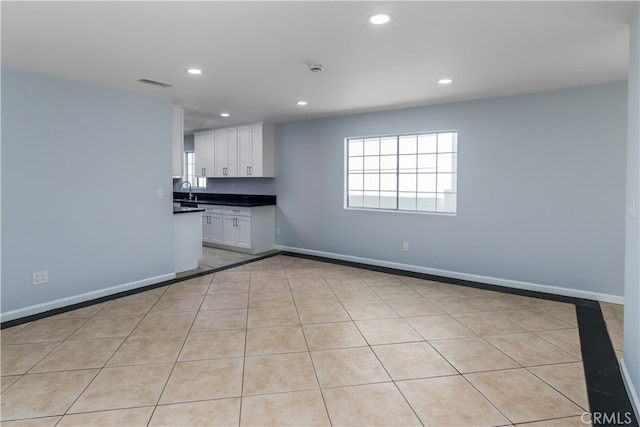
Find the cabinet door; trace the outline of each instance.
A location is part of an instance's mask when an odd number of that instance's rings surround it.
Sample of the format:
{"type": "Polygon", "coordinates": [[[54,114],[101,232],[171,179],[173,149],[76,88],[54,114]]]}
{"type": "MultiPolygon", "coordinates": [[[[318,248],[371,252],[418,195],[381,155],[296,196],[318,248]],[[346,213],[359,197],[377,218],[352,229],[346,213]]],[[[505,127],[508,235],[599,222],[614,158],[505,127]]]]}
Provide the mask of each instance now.
{"type": "Polygon", "coordinates": [[[251,217],[224,215],[222,220],[223,222],[223,244],[246,248],[251,248],[251,217]]]}
{"type": "Polygon", "coordinates": [[[237,158],[237,128],[231,128],[219,129],[215,131],[214,141],[215,147],[215,177],[237,177],[237,158]]]}
{"type": "Polygon", "coordinates": [[[215,154],[214,147],[214,135],[213,131],[207,131],[195,133],[194,138],[195,166],[195,173],[197,177],[213,177],[214,175],[215,154]]]}
{"type": "Polygon", "coordinates": [[[210,220],[210,215],[203,213],[202,218],[202,241],[205,242],[209,242],[210,240],[210,230],[209,226],[210,220]]]}
{"type": "Polygon", "coordinates": [[[215,214],[205,213],[202,218],[203,232],[203,242],[216,243],[222,243],[222,214],[215,214]]]}
{"type": "Polygon", "coordinates": [[[239,176],[248,177],[252,176],[257,177],[263,176],[262,141],[262,124],[257,124],[238,127],[238,144],[239,166],[239,176]]]}
{"type": "Polygon", "coordinates": [[[223,219],[222,221],[223,216],[220,214],[210,214],[210,233],[209,239],[210,237],[210,242],[215,243],[223,243],[223,219]]]}
{"type": "Polygon", "coordinates": [[[229,245],[236,246],[238,235],[237,237],[236,217],[224,215],[222,221],[223,219],[223,243],[229,245]]]}
{"type": "Polygon", "coordinates": [[[236,222],[237,236],[236,245],[240,247],[247,248],[251,248],[251,217],[236,217],[236,222]]]}

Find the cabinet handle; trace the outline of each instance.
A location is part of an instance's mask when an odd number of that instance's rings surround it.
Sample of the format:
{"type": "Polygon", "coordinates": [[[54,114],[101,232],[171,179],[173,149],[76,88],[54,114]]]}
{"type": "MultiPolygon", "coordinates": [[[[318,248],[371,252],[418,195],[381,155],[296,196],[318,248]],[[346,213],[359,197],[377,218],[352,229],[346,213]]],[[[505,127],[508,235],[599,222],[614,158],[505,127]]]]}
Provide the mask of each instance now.
{"type": "Polygon", "coordinates": [[[248,167],[250,168],[250,175],[253,175],[253,167],[252,166],[248,167]]]}

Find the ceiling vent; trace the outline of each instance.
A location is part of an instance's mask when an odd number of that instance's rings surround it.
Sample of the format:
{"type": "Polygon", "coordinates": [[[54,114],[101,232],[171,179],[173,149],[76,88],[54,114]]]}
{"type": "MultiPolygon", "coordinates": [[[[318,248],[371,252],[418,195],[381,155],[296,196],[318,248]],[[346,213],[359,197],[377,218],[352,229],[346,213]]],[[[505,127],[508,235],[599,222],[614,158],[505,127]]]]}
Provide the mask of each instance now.
{"type": "Polygon", "coordinates": [[[139,79],[138,82],[160,87],[164,88],[168,88],[173,86],[172,85],[156,81],[148,79],[139,79]]]}

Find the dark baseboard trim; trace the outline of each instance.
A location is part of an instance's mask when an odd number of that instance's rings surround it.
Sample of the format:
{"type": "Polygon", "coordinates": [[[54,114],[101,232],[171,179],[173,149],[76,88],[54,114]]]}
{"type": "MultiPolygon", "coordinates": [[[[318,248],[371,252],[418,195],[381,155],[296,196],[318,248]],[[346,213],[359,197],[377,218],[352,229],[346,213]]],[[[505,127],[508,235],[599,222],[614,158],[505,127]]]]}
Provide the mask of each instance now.
{"type": "Polygon", "coordinates": [[[638,421],[625,387],[617,358],[610,339],[598,301],[538,292],[451,278],[370,265],[303,254],[284,252],[287,256],[313,260],[409,277],[413,277],[445,283],[511,294],[558,301],[575,305],[581,345],[582,359],[591,414],[583,415],[586,422],[591,421],[594,426],[621,426],[638,427],[638,421]]]}
{"type": "Polygon", "coordinates": [[[287,252],[276,252],[263,256],[222,267],[112,295],[5,322],[0,325],[2,329],[44,318],[76,309],[162,287],[280,255],[329,263],[380,272],[499,292],[569,303],[575,305],[580,338],[583,364],[591,416],[585,416],[585,421],[590,420],[594,426],[621,426],[638,427],[638,422],[625,387],[617,358],[607,331],[600,307],[597,301],[506,287],[502,286],[407,271],[310,255],[287,252]]]}

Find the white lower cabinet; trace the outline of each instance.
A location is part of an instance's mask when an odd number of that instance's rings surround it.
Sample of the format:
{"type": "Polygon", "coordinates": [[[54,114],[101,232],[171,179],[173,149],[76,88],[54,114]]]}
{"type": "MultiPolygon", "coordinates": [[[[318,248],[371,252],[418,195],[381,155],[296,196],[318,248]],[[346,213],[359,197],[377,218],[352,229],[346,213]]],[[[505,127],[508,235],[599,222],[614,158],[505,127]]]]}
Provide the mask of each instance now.
{"type": "Polygon", "coordinates": [[[200,208],[204,208],[206,210],[202,214],[202,228],[203,234],[202,241],[205,243],[211,243],[218,244],[223,243],[223,225],[222,206],[212,205],[199,205],[200,208]]]}
{"type": "Polygon", "coordinates": [[[251,216],[224,215],[223,220],[223,244],[249,249],[251,248],[251,216]]]}
{"type": "Polygon", "coordinates": [[[209,246],[219,247],[251,253],[260,253],[273,249],[275,242],[274,230],[275,224],[275,206],[262,206],[252,207],[208,205],[198,205],[206,210],[203,214],[203,243],[209,246]]]}

